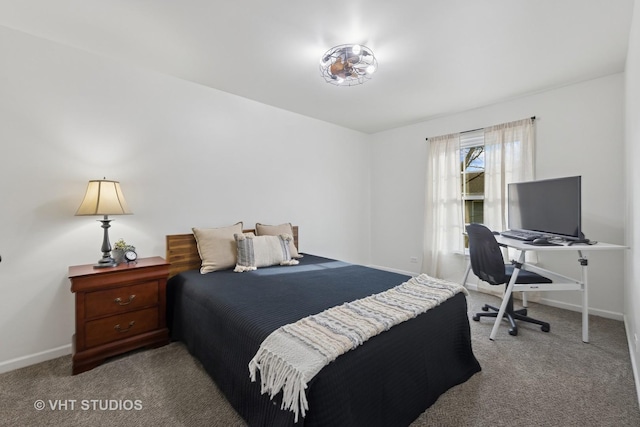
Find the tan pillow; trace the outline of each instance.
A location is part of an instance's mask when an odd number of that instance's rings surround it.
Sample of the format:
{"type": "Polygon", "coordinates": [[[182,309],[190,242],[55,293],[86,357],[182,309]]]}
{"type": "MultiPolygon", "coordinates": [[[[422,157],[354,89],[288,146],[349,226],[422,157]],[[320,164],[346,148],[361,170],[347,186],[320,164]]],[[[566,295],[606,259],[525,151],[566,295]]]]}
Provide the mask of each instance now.
{"type": "MultiPolygon", "coordinates": [[[[278,225],[268,225],[256,223],[255,229],[258,236],[269,235],[273,236],[277,236],[283,234],[287,234],[293,237],[293,227],[290,223],[286,223],[278,225]]],[[[302,256],[298,252],[293,239],[289,242],[289,247],[290,253],[292,258],[301,258],[302,256]]]]}
{"type": "Polygon", "coordinates": [[[238,233],[242,234],[243,225],[242,221],[230,226],[217,228],[192,228],[196,240],[199,253],[202,262],[200,272],[203,274],[215,271],[233,268],[236,264],[237,250],[234,234],[238,233]]]}

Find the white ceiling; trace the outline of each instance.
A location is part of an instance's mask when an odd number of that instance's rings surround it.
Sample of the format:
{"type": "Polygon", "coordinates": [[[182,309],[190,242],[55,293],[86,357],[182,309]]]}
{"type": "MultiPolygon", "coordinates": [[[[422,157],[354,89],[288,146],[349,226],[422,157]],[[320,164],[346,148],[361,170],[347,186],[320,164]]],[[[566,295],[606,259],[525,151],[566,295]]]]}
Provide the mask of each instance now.
{"type": "Polygon", "coordinates": [[[0,25],[107,56],[338,125],[371,133],[457,112],[547,89],[623,71],[634,0],[328,0],[320,1],[298,0],[0,0],[0,25]],[[332,46],[346,43],[362,43],[373,50],[380,65],[372,80],[356,87],[337,87],[325,82],[317,69],[322,54],[332,46]]]}

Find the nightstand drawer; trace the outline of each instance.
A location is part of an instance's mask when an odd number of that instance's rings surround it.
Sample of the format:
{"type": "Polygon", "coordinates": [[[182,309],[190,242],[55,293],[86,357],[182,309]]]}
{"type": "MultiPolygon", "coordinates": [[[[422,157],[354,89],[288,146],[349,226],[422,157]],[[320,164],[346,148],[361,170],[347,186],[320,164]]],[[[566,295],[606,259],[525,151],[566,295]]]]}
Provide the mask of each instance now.
{"type": "Polygon", "coordinates": [[[148,309],[124,313],[114,316],[87,322],[85,332],[85,343],[87,348],[126,338],[159,328],[158,307],[148,309]]]}
{"type": "Polygon", "coordinates": [[[158,303],[158,281],[151,281],[135,285],[86,293],[85,298],[85,318],[93,318],[105,315],[121,313],[155,305],[158,303]]]}

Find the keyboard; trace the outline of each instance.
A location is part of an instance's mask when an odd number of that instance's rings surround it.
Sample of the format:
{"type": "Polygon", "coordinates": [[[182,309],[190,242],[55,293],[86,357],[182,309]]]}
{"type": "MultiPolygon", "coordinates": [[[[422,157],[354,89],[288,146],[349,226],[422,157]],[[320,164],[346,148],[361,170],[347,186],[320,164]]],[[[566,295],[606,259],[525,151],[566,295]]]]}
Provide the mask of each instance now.
{"type": "Polygon", "coordinates": [[[525,241],[532,241],[538,238],[543,238],[544,236],[538,232],[521,230],[509,230],[499,233],[503,236],[509,238],[525,241]]]}

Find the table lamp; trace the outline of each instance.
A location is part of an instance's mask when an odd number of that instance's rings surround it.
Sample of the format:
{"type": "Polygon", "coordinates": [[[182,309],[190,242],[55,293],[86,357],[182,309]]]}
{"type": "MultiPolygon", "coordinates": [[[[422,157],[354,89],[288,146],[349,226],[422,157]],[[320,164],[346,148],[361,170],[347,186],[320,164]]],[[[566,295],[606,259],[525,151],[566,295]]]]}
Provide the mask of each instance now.
{"type": "Polygon", "coordinates": [[[115,215],[132,214],[124,198],[119,181],[103,180],[90,180],[83,201],[75,214],[76,216],[97,215],[104,215],[103,219],[98,221],[102,222],[102,228],[104,229],[103,240],[101,250],[103,254],[102,257],[94,267],[98,268],[116,266],[117,264],[111,256],[111,248],[108,233],[111,221],[107,215],[115,215]]]}

